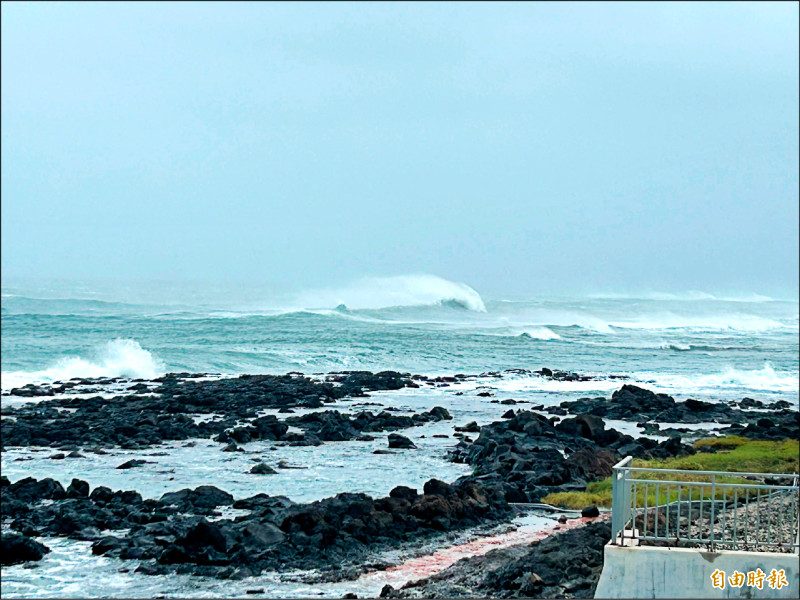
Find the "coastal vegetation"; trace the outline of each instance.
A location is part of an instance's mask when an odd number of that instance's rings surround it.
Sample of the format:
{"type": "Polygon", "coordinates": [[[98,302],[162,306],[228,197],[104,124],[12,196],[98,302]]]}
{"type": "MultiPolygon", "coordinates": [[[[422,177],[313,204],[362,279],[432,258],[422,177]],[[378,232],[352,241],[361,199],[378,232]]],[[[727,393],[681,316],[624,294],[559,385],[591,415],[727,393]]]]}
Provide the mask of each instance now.
{"type": "MultiPolygon", "coordinates": [[[[800,472],[800,442],[790,439],[775,441],[753,440],[737,436],[700,439],[692,445],[698,453],[686,456],[647,460],[634,459],[633,466],[660,469],[678,469],[694,471],[719,471],[787,474],[800,472]]],[[[563,492],[550,494],[541,499],[545,503],[564,508],[577,509],[592,505],[610,508],[612,503],[612,476],[589,484],[583,492],[563,492]]],[[[674,473],[670,477],[676,480],[690,480],[697,481],[708,480],[709,477],[691,476],[674,473]]],[[[716,480],[721,483],[743,483],[747,480],[740,477],[721,477],[716,480]]],[[[641,471],[636,478],[653,479],[657,475],[641,471]]],[[[655,489],[649,489],[648,496],[651,502],[655,489]]],[[[704,494],[711,493],[704,487],[704,494]]]]}

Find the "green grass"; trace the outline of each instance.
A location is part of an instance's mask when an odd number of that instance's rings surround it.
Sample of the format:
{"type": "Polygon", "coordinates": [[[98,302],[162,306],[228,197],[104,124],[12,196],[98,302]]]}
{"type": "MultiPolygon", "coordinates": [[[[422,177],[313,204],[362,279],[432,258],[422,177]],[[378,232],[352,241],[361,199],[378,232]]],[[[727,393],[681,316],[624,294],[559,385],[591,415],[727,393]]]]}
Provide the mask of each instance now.
{"type": "MultiPolygon", "coordinates": [[[[759,441],[733,436],[700,440],[694,444],[695,449],[709,449],[715,452],[700,452],[690,456],[660,460],[633,460],[633,466],[667,469],[681,469],[699,471],[719,471],[773,473],[797,473],[800,469],[800,444],[797,440],[769,441],[759,441]]],[[[591,505],[610,507],[612,502],[612,480],[610,476],[602,481],[590,483],[584,492],[570,492],[549,494],[543,498],[542,502],[565,508],[579,509],[591,505]]],[[[651,506],[655,498],[655,486],[641,484],[637,492],[637,505],[643,505],[647,493],[647,503],[651,506]]],[[[667,477],[672,480],[697,481],[710,481],[710,476],[694,476],[672,473],[667,477]]],[[[733,476],[716,477],[717,483],[745,483],[746,479],[733,476]]],[[[693,487],[693,493],[698,499],[701,492],[704,498],[710,497],[710,489],[693,487]]],[[[661,477],[654,473],[636,473],[636,479],[657,479],[661,477]]],[[[659,499],[662,503],[667,498],[667,491],[660,485],[659,499]]],[[[671,500],[677,499],[678,491],[673,487],[669,495],[671,500]]],[[[689,486],[682,486],[681,495],[685,499],[689,486]]],[[[734,490],[729,488],[725,494],[732,495],[734,490]]],[[[739,496],[746,492],[737,488],[739,496]]],[[[717,490],[717,496],[721,497],[722,490],[717,490]]]]}
{"type": "Polygon", "coordinates": [[[694,443],[694,448],[698,450],[704,449],[708,449],[712,451],[725,450],[731,450],[748,443],[749,439],[739,436],[718,437],[702,439],[694,443]]]}

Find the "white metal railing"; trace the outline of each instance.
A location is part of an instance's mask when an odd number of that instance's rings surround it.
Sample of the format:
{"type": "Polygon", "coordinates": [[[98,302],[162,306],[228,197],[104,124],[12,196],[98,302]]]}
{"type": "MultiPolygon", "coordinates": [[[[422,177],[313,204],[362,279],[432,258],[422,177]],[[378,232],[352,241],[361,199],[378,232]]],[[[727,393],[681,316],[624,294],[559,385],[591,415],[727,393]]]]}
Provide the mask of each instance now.
{"type": "Polygon", "coordinates": [[[644,468],[631,466],[633,457],[626,457],[614,466],[612,494],[612,544],[671,543],[706,547],[713,551],[720,549],[752,550],[800,553],[800,524],[798,486],[798,474],[753,473],[644,468]]]}

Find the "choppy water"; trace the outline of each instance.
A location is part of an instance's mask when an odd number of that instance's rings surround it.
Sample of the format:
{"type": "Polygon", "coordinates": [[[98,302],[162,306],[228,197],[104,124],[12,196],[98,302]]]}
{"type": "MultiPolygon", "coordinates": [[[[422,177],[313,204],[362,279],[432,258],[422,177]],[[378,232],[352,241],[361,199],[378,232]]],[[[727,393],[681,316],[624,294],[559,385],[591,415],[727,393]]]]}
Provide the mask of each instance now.
{"type": "Polygon", "coordinates": [[[478,373],[492,370],[547,367],[601,373],[625,373],[672,391],[690,393],[717,390],[796,394],[798,385],[798,303],[755,295],[720,297],[700,293],[507,300],[484,297],[467,286],[426,275],[367,280],[343,289],[284,295],[218,288],[183,291],[178,286],[95,286],[58,283],[2,286],[2,387],[79,376],[124,375],[149,378],[165,371],[244,373],[324,372],[340,369],[394,369],[426,374],[478,373]]]}
{"type": "MultiPolygon", "coordinates": [[[[798,302],[753,295],[730,297],[696,293],[558,298],[502,299],[430,275],[365,280],[345,288],[289,295],[241,289],[35,283],[2,285],[2,390],[31,382],[62,380],[72,377],[117,376],[151,378],[170,370],[227,374],[304,372],[309,374],[343,369],[396,370],[432,375],[549,367],[599,375],[624,374],[648,388],[677,396],[717,400],[752,398],[798,402],[798,302]]],[[[432,438],[472,419],[484,424],[496,420],[508,407],[490,401],[507,397],[548,405],[583,396],[608,395],[623,383],[612,378],[585,382],[562,382],[513,372],[500,378],[486,376],[450,387],[375,393],[370,400],[411,412],[444,405],[455,417],[454,421],[426,424],[404,432],[421,448],[410,454],[372,455],[374,448],[385,447],[385,433],[372,442],[333,442],[317,448],[276,448],[257,442],[245,445],[246,453],[233,456],[202,440],[193,448],[174,442],[137,455],[155,462],[124,473],[113,468],[135,453],[124,451],[76,460],[49,461],[50,450],[10,449],[2,455],[2,471],[13,480],[26,475],[55,477],[66,484],[74,477],[120,489],[136,489],[149,498],[184,487],[213,483],[241,498],[260,492],[286,495],[297,501],[308,501],[350,490],[382,495],[397,484],[418,487],[431,476],[452,481],[467,469],[444,461],[444,454],[455,439],[432,438]],[[255,479],[246,472],[254,457],[277,463],[278,458],[306,468],[255,479]],[[482,385],[494,392],[494,398],[477,397],[482,385]]],[[[196,578],[157,578],[118,572],[130,563],[92,556],[79,542],[45,540],[55,550],[34,569],[3,568],[3,596],[228,596],[231,584],[196,578]]],[[[268,596],[339,596],[346,591],[367,592],[364,582],[317,587],[282,581],[282,574],[267,574],[255,581],[236,584],[240,596],[248,586],[263,588],[268,596]]],[[[609,425],[634,434],[632,424],[614,422],[609,425]]],[[[346,411],[360,409],[349,401],[334,407],[346,411]]],[[[28,401],[5,396],[4,403],[28,401]]]]}

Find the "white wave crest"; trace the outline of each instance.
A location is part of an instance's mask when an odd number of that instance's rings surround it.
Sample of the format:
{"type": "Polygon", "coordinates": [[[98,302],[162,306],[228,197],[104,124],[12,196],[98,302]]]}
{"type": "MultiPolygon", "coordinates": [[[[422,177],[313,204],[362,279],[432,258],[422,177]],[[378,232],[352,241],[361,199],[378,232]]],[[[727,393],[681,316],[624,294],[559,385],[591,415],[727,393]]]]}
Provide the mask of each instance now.
{"type": "Polygon", "coordinates": [[[692,346],[689,344],[685,344],[677,342],[670,343],[666,342],[661,342],[658,347],[663,350],[684,351],[688,351],[692,349],[692,346]]]}
{"type": "Polygon", "coordinates": [[[402,306],[453,305],[476,312],[487,312],[480,294],[466,284],[454,282],[432,275],[406,275],[402,276],[365,278],[341,289],[326,289],[303,293],[296,299],[299,305],[308,308],[331,308],[344,305],[349,309],[378,309],[402,306]]]}
{"type": "Polygon", "coordinates": [[[519,337],[524,337],[539,340],[552,340],[561,339],[561,336],[546,327],[527,327],[513,330],[512,335],[519,337]]]}
{"type": "Polygon", "coordinates": [[[74,377],[96,378],[101,377],[125,377],[151,379],[163,374],[163,364],[135,340],[118,338],[101,345],[97,350],[94,358],[90,359],[77,356],[64,357],[46,369],[38,371],[25,371],[5,372],[0,375],[2,389],[6,390],[31,383],[42,383],[56,381],[65,381],[74,377]]]}
{"type": "Polygon", "coordinates": [[[767,361],[761,369],[745,370],[729,367],[721,372],[691,376],[675,374],[652,373],[636,373],[637,379],[652,379],[658,387],[687,394],[712,390],[747,390],[767,392],[796,392],[800,386],[800,376],[796,373],[782,371],[777,373],[767,361]]]}

